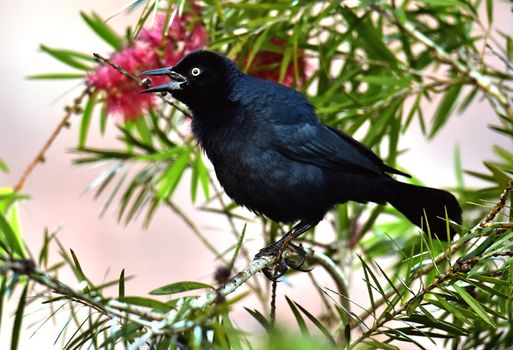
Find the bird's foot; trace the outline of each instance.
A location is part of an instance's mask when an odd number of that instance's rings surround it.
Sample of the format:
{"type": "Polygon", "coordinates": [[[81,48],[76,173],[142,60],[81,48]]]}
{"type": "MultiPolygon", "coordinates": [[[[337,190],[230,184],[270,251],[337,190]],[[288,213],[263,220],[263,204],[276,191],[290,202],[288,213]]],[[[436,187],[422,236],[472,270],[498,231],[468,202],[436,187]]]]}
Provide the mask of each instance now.
{"type": "Polygon", "coordinates": [[[289,244],[288,249],[295,253],[288,256],[284,259],[287,266],[295,270],[303,272],[308,272],[312,270],[312,268],[307,268],[303,267],[306,260],[306,252],[301,245],[298,246],[293,244],[289,244]]]}
{"type": "Polygon", "coordinates": [[[265,267],[262,271],[267,278],[273,281],[277,281],[282,276],[286,273],[289,267],[295,270],[302,271],[310,271],[310,269],[304,269],[302,266],[306,259],[306,253],[302,247],[290,243],[284,248],[284,241],[279,241],[271,245],[260,250],[254,259],[257,259],[263,256],[270,256],[275,258],[275,262],[273,267],[265,267]],[[285,257],[282,256],[286,249],[291,250],[293,254],[288,255],[285,257]]]}

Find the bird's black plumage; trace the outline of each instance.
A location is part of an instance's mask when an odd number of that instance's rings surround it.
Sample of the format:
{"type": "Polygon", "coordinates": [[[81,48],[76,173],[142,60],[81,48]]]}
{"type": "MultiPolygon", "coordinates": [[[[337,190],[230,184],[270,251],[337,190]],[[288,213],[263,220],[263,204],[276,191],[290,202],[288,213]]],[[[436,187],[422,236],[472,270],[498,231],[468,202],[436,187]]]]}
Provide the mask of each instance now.
{"type": "MultiPolygon", "coordinates": [[[[232,61],[221,55],[207,51],[197,51],[187,55],[176,66],[158,70],[158,75],[167,74],[179,82],[148,89],[147,92],[166,91],[187,105],[193,112],[192,131],[213,164],[218,179],[228,195],[239,204],[279,222],[289,222],[300,221],[313,226],[321,220],[327,211],[335,205],[350,200],[360,202],[390,203],[416,225],[421,226],[425,214],[432,230],[443,240],[446,235],[445,209],[449,218],[456,222],[461,222],[461,210],[454,196],[443,190],[410,185],[396,181],[389,174],[407,175],[388,166],[368,148],[346,134],[325,125],[318,119],[313,108],[302,94],[288,87],[269,81],[259,79],[243,74],[232,61]]],[[[144,73],[152,76],[152,71],[144,73]]]]}

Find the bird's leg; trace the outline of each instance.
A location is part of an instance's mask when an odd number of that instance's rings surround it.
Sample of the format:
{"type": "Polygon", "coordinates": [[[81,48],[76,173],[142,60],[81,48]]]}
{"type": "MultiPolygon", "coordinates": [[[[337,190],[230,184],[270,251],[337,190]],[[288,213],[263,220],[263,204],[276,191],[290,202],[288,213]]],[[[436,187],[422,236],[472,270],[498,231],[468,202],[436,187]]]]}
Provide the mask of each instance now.
{"type": "Polygon", "coordinates": [[[293,239],[298,237],[316,225],[318,222],[313,223],[308,221],[300,221],[279,240],[269,246],[262,249],[259,252],[255,257],[256,259],[262,256],[274,256],[278,266],[274,274],[269,268],[263,270],[263,272],[270,280],[275,280],[284,274],[287,270],[287,266],[297,269],[299,269],[305,260],[305,253],[303,249],[290,243],[293,239]],[[290,246],[300,257],[300,263],[296,263],[289,260],[282,259],[282,253],[290,246]]]}

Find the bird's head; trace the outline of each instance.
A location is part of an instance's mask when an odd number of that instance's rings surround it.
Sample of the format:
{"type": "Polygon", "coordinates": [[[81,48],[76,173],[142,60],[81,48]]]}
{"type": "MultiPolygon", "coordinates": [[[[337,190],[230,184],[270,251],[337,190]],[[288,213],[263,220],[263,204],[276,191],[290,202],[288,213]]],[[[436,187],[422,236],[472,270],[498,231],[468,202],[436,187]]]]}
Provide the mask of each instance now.
{"type": "Polygon", "coordinates": [[[152,93],[156,92],[165,93],[169,93],[175,98],[184,103],[193,110],[197,110],[203,108],[211,108],[218,104],[224,102],[230,93],[233,85],[237,79],[243,75],[243,74],[232,61],[221,55],[210,51],[202,50],[198,50],[187,55],[175,66],[146,71],[138,74],[140,76],[167,76],[175,81],[170,82],[143,90],[142,93],[152,93]]]}

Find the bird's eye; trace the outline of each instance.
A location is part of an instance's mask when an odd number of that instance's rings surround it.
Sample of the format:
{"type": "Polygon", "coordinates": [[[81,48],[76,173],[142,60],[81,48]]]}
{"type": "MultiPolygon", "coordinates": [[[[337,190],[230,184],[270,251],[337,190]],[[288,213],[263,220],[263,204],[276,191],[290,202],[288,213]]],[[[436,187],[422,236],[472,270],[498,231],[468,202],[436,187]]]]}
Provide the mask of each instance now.
{"type": "Polygon", "coordinates": [[[194,76],[198,76],[201,72],[199,68],[196,67],[191,70],[191,74],[194,76]]]}

